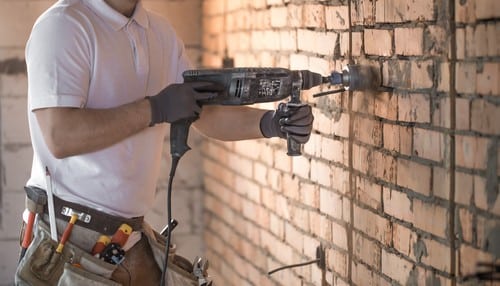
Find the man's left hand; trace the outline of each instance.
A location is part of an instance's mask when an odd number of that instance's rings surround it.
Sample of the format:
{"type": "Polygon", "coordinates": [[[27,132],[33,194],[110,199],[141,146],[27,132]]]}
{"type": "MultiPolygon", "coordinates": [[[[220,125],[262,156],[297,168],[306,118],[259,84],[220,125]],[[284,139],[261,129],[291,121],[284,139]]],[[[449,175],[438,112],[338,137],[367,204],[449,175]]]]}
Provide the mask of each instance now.
{"type": "Polygon", "coordinates": [[[314,118],[312,112],[312,108],[308,105],[302,105],[296,106],[290,105],[285,108],[281,106],[275,111],[270,110],[263,115],[260,122],[260,128],[264,137],[269,138],[274,137],[287,138],[287,134],[298,143],[304,144],[309,140],[312,129],[312,125],[314,118]]]}

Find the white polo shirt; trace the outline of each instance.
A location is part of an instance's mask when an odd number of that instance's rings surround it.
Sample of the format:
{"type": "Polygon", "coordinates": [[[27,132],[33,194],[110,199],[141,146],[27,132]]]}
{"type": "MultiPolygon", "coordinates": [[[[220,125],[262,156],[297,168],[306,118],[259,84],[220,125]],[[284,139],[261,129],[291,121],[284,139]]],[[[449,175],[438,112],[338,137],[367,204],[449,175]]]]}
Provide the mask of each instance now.
{"type": "Polygon", "coordinates": [[[27,184],[46,188],[45,166],[50,170],[54,194],[65,200],[83,204],[112,214],[130,217],[143,216],[153,204],[160,165],[163,141],[167,127],[163,124],[147,129],[112,146],[96,152],[60,159],[53,157],[45,143],[32,110],[51,107],[100,108],[114,107],[156,94],[169,84],[182,81],[181,73],[190,66],[181,43],[170,24],[164,19],[145,10],[140,1],[130,19],[115,11],[102,0],[60,0],[39,17],[34,26],[27,44],[26,57],[28,72],[28,115],[34,154],[31,176],[27,184]]]}

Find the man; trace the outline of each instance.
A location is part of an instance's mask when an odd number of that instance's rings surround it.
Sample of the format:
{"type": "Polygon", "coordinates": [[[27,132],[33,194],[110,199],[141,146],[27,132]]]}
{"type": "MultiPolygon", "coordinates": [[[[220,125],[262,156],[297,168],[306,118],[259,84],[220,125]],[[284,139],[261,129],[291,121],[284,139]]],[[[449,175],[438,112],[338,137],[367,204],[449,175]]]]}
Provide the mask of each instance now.
{"type": "MultiPolygon", "coordinates": [[[[63,232],[67,219],[59,215],[59,207],[70,206],[77,212],[84,206],[94,217],[90,224],[78,220],[69,241],[89,252],[100,234],[115,232],[107,226],[142,218],[153,204],[160,163],[163,140],[169,123],[199,115],[194,127],[207,136],[221,140],[241,140],[268,137],[283,137],[288,132],[299,142],[305,143],[310,135],[313,117],[309,106],[301,107],[288,117],[287,125],[280,125],[280,119],[276,112],[245,107],[198,106],[197,100],[211,98],[214,94],[206,91],[206,83],[182,83],[182,72],[190,66],[182,44],[166,20],[145,10],[139,0],[60,0],[40,17],[33,28],[26,50],[26,59],[28,71],[28,115],[34,155],[31,177],[27,184],[54,192],[58,233],[63,232]],[[101,224],[92,226],[96,221],[101,224]]],[[[110,279],[125,284],[158,285],[160,270],[149,247],[151,236],[143,237],[128,251],[122,264],[113,273],[110,279]]],[[[50,221],[45,213],[44,222],[50,221]]],[[[141,226],[133,230],[144,231],[141,226]]]]}

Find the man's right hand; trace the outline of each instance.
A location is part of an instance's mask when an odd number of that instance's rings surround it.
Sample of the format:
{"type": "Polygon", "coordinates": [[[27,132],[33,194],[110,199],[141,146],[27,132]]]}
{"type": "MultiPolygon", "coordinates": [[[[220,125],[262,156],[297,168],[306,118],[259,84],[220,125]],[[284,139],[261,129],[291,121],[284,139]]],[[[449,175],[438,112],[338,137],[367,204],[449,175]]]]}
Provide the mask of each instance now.
{"type": "Polygon", "coordinates": [[[148,97],[151,107],[151,119],[150,126],[160,123],[166,122],[171,123],[184,119],[193,118],[198,118],[201,111],[201,106],[197,101],[206,100],[214,97],[218,94],[214,90],[210,88],[211,83],[201,82],[188,82],[186,83],[169,85],[155,96],[148,97]]]}

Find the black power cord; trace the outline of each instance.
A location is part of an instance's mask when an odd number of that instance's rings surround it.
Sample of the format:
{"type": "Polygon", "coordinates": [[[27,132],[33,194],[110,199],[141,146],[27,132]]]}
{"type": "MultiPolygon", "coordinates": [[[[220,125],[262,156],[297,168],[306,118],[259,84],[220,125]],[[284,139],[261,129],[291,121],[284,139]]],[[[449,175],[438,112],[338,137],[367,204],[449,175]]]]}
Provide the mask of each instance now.
{"type": "Polygon", "coordinates": [[[271,275],[276,272],[286,269],[298,267],[306,266],[311,264],[318,263],[322,260],[320,259],[319,258],[314,260],[302,263],[294,264],[281,267],[275,269],[268,272],[268,275],[271,275]]]}
{"type": "Polygon", "coordinates": [[[161,286],[168,285],[168,281],[165,285],[165,278],[168,266],[168,259],[170,250],[171,234],[173,226],[172,223],[172,213],[171,200],[173,180],[180,158],[180,156],[172,156],[172,161],[171,168],[169,176],[168,188],[167,193],[167,217],[168,221],[167,226],[167,240],[166,245],[165,258],[161,278],[161,286]]]}

